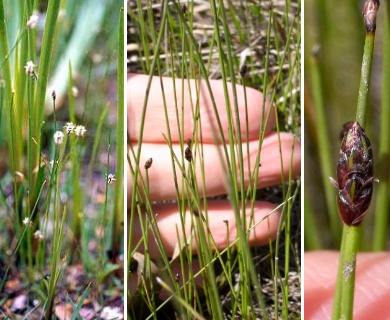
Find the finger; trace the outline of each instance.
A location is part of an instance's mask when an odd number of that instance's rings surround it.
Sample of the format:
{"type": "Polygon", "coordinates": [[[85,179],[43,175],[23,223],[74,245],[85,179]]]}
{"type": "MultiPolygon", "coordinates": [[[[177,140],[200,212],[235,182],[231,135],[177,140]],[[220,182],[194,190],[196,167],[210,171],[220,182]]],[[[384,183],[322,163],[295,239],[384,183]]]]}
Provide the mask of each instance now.
{"type": "MultiPolygon", "coordinates": [[[[175,82],[176,88],[174,89],[174,83],[172,78],[162,78],[172,141],[179,142],[179,136],[176,111],[177,109],[179,119],[184,116],[184,129],[184,140],[191,138],[194,130],[194,116],[193,111],[197,102],[196,80],[182,80],[178,78],[175,82]]],[[[153,77],[150,90],[144,124],[145,128],[142,139],[143,142],[164,142],[163,133],[167,136],[166,124],[162,89],[159,77],[153,77]]],[[[146,93],[148,75],[141,75],[129,74],[128,79],[128,129],[130,140],[138,141],[141,123],[143,105],[146,93]]],[[[199,104],[203,143],[210,143],[214,141],[212,132],[218,128],[212,105],[212,101],[205,81],[201,81],[199,93],[200,97],[199,104]]],[[[246,88],[248,114],[249,140],[257,139],[259,135],[260,125],[262,123],[263,97],[262,93],[252,88],[246,88]]],[[[222,81],[218,80],[210,80],[210,84],[224,133],[224,137],[228,138],[228,121],[222,81]]],[[[246,134],[245,98],[243,85],[236,85],[241,131],[241,135],[245,140],[246,134]]],[[[269,132],[274,126],[275,120],[274,110],[270,110],[270,102],[266,100],[264,118],[270,111],[270,117],[265,132],[269,132]]],[[[234,110],[232,85],[228,82],[229,98],[232,110],[234,110]]],[[[233,112],[232,119],[236,117],[233,112]]]]}
{"type": "MultiPolygon", "coordinates": [[[[369,319],[385,319],[390,313],[390,306],[388,297],[390,296],[390,254],[386,253],[359,253],[357,257],[357,263],[355,284],[354,315],[354,319],[358,320],[369,319]]],[[[304,257],[305,261],[305,289],[304,293],[305,299],[305,319],[331,319],[337,274],[339,252],[323,251],[321,252],[307,252],[304,257]]]]}
{"type": "MultiPolygon", "coordinates": [[[[279,184],[282,180],[281,169],[281,165],[283,165],[284,175],[284,180],[289,178],[291,158],[292,158],[292,164],[291,168],[293,177],[299,176],[300,170],[300,142],[296,140],[292,134],[284,133],[280,133],[280,148],[282,156],[282,163],[279,148],[279,143],[277,133],[271,133],[264,139],[261,152],[259,173],[258,176],[258,188],[279,184]]],[[[172,199],[176,199],[175,185],[173,177],[174,175],[172,167],[170,150],[168,146],[163,144],[143,144],[140,161],[141,173],[145,177],[145,171],[143,166],[147,159],[153,158],[153,166],[148,170],[149,180],[149,193],[150,199],[157,200],[172,199]]],[[[227,188],[224,179],[224,167],[220,163],[217,147],[213,145],[203,145],[204,164],[206,195],[211,196],[227,193],[227,188]]],[[[251,174],[254,170],[254,166],[258,151],[258,141],[251,141],[249,144],[249,155],[251,166],[251,174]]],[[[196,167],[196,172],[199,192],[203,195],[202,168],[197,160],[196,167]]],[[[249,172],[247,165],[248,154],[244,150],[244,183],[247,188],[250,181],[249,172]]],[[[129,169],[128,171],[128,195],[130,196],[133,191],[133,180],[129,169]]],[[[183,178],[178,166],[176,164],[176,169],[178,184],[180,187],[183,178]]],[[[176,145],[172,148],[178,159],[181,159],[180,146],[176,145]]],[[[134,158],[130,155],[132,166],[134,168],[134,158]]],[[[242,147],[246,150],[246,143],[242,147]]],[[[187,167],[189,162],[185,161],[187,167]]]]}
{"type": "MultiPolygon", "coordinates": [[[[177,231],[183,244],[185,236],[188,242],[190,238],[191,222],[191,216],[188,211],[185,216],[185,235],[183,234],[181,225],[180,214],[178,210],[177,204],[161,204],[154,206],[154,211],[164,247],[168,256],[172,256],[174,251],[178,244],[177,231]]],[[[228,238],[231,244],[237,237],[237,233],[234,213],[228,201],[222,200],[216,200],[208,202],[208,214],[209,228],[218,249],[220,250],[226,247],[228,238]]],[[[261,245],[268,244],[269,240],[274,238],[276,234],[278,226],[280,213],[278,210],[274,211],[277,205],[266,202],[256,202],[252,226],[257,225],[250,233],[249,240],[250,245],[261,245]]],[[[154,238],[152,232],[149,232],[148,251],[152,257],[159,257],[160,255],[154,238]]],[[[142,231],[139,219],[135,219],[133,227],[133,245],[136,245],[142,237],[142,231]]],[[[246,220],[250,222],[250,206],[247,206],[246,220]]],[[[198,253],[195,241],[192,249],[194,254],[198,253]]],[[[136,250],[143,251],[143,245],[136,250]]]]}

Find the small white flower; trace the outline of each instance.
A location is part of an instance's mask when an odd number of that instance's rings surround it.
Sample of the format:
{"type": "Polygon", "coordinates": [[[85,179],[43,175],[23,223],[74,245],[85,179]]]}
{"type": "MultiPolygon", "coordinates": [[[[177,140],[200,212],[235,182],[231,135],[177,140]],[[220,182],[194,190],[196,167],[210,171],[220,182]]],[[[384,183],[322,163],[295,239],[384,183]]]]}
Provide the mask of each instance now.
{"type": "Polygon", "coordinates": [[[25,217],[22,222],[23,222],[24,225],[28,227],[31,227],[32,225],[32,223],[29,217],[25,217]]]}
{"type": "Polygon", "coordinates": [[[98,53],[94,53],[93,55],[92,53],[92,61],[96,64],[98,64],[102,62],[104,57],[102,54],[98,53]]]}
{"type": "Polygon", "coordinates": [[[78,97],[79,91],[77,87],[73,86],[72,89],[72,93],[74,97],[78,97]]]}
{"type": "Polygon", "coordinates": [[[56,131],[53,136],[53,137],[55,144],[60,145],[63,143],[64,135],[65,134],[61,131],[56,131]]]}
{"type": "Polygon", "coordinates": [[[107,175],[107,183],[110,184],[114,183],[116,180],[115,175],[111,173],[107,175]]]}
{"type": "Polygon", "coordinates": [[[34,70],[36,66],[33,62],[33,61],[29,60],[31,61],[28,61],[24,67],[27,74],[32,77],[36,77],[35,71],[34,70]]]}
{"type": "Polygon", "coordinates": [[[34,237],[35,238],[39,240],[43,240],[44,238],[44,237],[41,231],[40,230],[36,230],[33,235],[34,237]]]}
{"type": "Polygon", "coordinates": [[[63,129],[64,127],[65,131],[68,135],[72,133],[73,132],[74,132],[76,125],[71,122],[67,122],[64,126],[63,129]]]}
{"type": "Polygon", "coordinates": [[[123,315],[122,311],[120,307],[112,307],[106,306],[108,307],[104,307],[101,313],[101,318],[104,319],[108,320],[111,319],[123,319],[123,315]]]}
{"type": "Polygon", "coordinates": [[[39,16],[35,13],[33,13],[29,18],[27,22],[27,28],[32,29],[36,28],[38,22],[39,16]]]}
{"type": "Polygon", "coordinates": [[[87,130],[86,129],[83,125],[77,125],[74,130],[74,131],[76,135],[76,136],[80,137],[84,137],[87,130]]]}

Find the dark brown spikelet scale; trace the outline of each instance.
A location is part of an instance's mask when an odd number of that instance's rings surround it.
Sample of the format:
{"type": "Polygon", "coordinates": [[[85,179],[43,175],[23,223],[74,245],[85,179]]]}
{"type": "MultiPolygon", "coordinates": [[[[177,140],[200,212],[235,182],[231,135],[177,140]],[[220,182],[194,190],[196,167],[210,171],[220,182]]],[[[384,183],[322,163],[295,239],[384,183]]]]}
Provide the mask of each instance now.
{"type": "Polygon", "coordinates": [[[190,147],[187,146],[185,150],[185,159],[190,162],[191,162],[193,157],[192,155],[192,151],[191,151],[190,147]]]}
{"type": "Polygon", "coordinates": [[[373,155],[370,141],[365,132],[358,122],[354,122],[349,128],[343,139],[340,150],[337,170],[338,186],[339,190],[338,197],[338,207],[340,216],[345,224],[352,226],[358,226],[363,220],[371,201],[373,190],[373,155]]]}
{"type": "Polygon", "coordinates": [[[339,135],[339,141],[341,144],[343,140],[346,135],[354,123],[354,121],[349,121],[351,122],[348,122],[344,124],[342,129],[339,135]]]}
{"type": "Polygon", "coordinates": [[[154,159],[150,158],[145,162],[144,167],[147,171],[152,165],[153,161],[153,160],[154,159]]]}
{"type": "Polygon", "coordinates": [[[248,69],[246,64],[244,64],[240,69],[240,74],[243,79],[246,75],[248,70],[248,69]]]}
{"type": "Polygon", "coordinates": [[[191,162],[193,158],[191,148],[192,144],[192,140],[190,139],[188,139],[187,142],[187,146],[185,150],[185,159],[190,162],[191,162]]]}

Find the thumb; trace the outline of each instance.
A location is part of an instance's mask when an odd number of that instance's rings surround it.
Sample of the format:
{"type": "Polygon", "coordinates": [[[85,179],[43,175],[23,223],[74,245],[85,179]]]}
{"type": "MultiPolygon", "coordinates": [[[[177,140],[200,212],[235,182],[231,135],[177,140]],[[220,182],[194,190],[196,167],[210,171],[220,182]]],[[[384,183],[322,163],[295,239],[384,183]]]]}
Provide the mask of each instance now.
{"type": "MultiPolygon", "coordinates": [[[[354,320],[373,319],[390,319],[390,305],[389,301],[390,291],[390,254],[386,253],[359,253],[357,257],[357,265],[355,283],[354,316],[354,320]]],[[[305,261],[304,288],[305,297],[304,306],[305,319],[331,319],[338,265],[339,253],[335,251],[319,251],[315,252],[306,252],[304,256],[305,261]]]]}

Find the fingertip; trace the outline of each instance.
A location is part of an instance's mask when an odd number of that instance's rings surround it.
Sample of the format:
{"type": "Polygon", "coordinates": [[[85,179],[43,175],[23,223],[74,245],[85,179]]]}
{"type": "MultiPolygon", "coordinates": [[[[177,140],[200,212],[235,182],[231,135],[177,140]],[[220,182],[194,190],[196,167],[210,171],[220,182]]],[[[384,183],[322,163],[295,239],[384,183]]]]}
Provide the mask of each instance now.
{"type": "MultiPolygon", "coordinates": [[[[249,244],[252,246],[260,246],[269,244],[271,240],[272,241],[276,239],[279,224],[280,216],[281,212],[277,205],[269,202],[259,201],[255,201],[255,208],[253,216],[253,228],[251,231],[249,239],[249,244]]],[[[247,213],[247,220],[251,219],[251,214],[247,213]]]]}
{"type": "MultiPolygon", "coordinates": [[[[390,314],[390,306],[388,302],[388,297],[390,293],[390,255],[387,253],[358,253],[356,265],[354,308],[354,319],[362,320],[365,319],[384,319],[384,315],[390,314]]],[[[304,293],[305,319],[329,319],[332,312],[334,295],[337,276],[339,253],[335,251],[319,251],[315,252],[306,252],[304,256],[304,293]]]]}
{"type": "MultiPolygon", "coordinates": [[[[259,183],[258,187],[262,188],[274,185],[280,184],[283,180],[286,181],[291,177],[293,179],[299,176],[301,171],[301,146],[300,142],[293,134],[284,132],[276,133],[278,132],[273,132],[266,136],[261,147],[260,166],[258,174],[259,179],[259,183]],[[282,173],[284,174],[282,180],[282,173]]],[[[250,156],[252,165],[254,164],[257,157],[258,148],[255,144],[252,148],[250,156]]]]}
{"type": "Polygon", "coordinates": [[[245,137],[245,124],[246,126],[245,117],[245,106],[247,106],[248,112],[248,124],[249,130],[253,130],[249,134],[250,139],[258,138],[260,128],[258,124],[266,122],[266,126],[265,133],[269,133],[273,129],[275,125],[275,111],[274,106],[271,106],[270,100],[264,96],[262,92],[253,88],[248,87],[238,86],[237,92],[237,96],[239,108],[242,131],[242,136],[245,137]]]}

